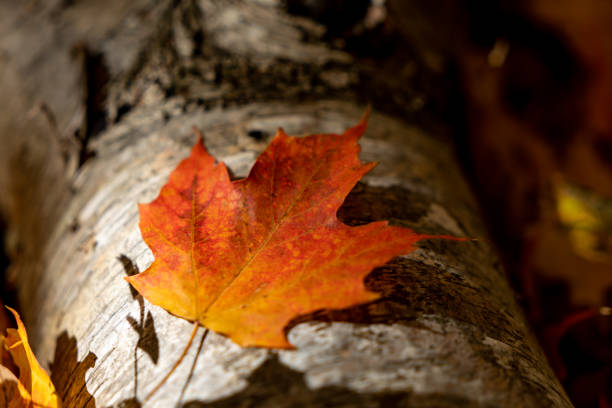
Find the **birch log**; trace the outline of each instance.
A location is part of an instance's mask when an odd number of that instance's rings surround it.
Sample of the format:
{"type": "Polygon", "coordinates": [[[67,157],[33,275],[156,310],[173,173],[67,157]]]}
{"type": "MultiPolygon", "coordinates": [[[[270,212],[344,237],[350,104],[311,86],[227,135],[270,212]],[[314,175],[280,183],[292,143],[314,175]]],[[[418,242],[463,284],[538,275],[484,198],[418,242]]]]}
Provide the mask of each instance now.
{"type": "Polygon", "coordinates": [[[6,241],[11,261],[10,274],[15,283],[33,346],[42,364],[49,370],[67,407],[137,407],[176,360],[188,340],[191,324],[149,304],[132,291],[122,277],[145,269],[153,259],[138,231],[137,203],[152,201],[172,170],[194,144],[193,125],[203,130],[210,153],[227,164],[234,177],[243,177],[279,126],[291,134],[341,132],[359,120],[367,102],[375,107],[362,146],[362,160],[381,163],[352,191],[338,214],[345,223],[358,224],[383,219],[426,233],[439,233],[480,238],[478,242],[423,242],[418,250],[377,269],[365,280],[369,288],[384,294],[380,301],[342,311],[322,311],[297,318],[286,330],[295,352],[239,347],[221,335],[210,333],[202,343],[203,328],[176,374],[145,406],[224,407],[410,406],[415,407],[571,407],[531,333],[489,243],[476,206],[447,142],[431,129],[414,123],[423,98],[409,86],[404,73],[373,64],[323,42],[324,28],[308,20],[287,15],[278,0],[239,0],[34,1],[4,0],[0,2],[0,167],[0,209],[9,226],[6,241]],[[396,115],[380,113],[378,106],[396,115]]]}

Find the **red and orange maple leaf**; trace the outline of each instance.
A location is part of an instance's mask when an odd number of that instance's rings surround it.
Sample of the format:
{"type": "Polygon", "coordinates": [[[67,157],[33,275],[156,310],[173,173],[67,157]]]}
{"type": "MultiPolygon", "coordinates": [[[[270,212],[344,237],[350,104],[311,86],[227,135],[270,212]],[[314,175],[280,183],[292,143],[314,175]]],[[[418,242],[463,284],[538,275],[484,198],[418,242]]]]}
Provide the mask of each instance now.
{"type": "Polygon", "coordinates": [[[360,123],[341,134],[322,134],[303,137],[289,137],[280,129],[268,147],[258,158],[247,178],[231,182],[224,163],[218,163],[206,150],[200,137],[188,157],[172,172],[167,183],[153,202],[140,205],[140,231],[156,258],[148,270],[126,279],[149,301],[176,315],[228,336],[239,345],[281,348],[291,348],[284,331],[286,324],[294,317],[321,309],[341,309],[378,299],[380,295],[365,289],[364,278],[373,268],[382,265],[395,256],[412,252],[415,242],[432,236],[417,234],[410,229],[391,226],[385,221],[354,227],[347,226],[337,219],[336,212],[352,188],[376,163],[360,163],[358,140],[366,128],[367,114],[360,123]]]}

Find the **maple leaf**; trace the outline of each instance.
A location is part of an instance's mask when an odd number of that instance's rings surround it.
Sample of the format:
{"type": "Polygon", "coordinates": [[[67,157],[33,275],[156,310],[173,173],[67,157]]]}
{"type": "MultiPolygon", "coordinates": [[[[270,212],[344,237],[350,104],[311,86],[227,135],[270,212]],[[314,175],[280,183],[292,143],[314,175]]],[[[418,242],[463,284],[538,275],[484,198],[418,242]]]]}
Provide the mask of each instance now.
{"type": "MultiPolygon", "coordinates": [[[[17,325],[17,329],[8,328],[6,336],[0,336],[0,343],[9,353],[13,362],[19,370],[19,377],[17,383],[17,390],[11,390],[10,398],[8,400],[8,408],[27,408],[31,407],[54,408],[61,408],[61,402],[49,377],[39,364],[35,357],[33,352],[30,347],[25,327],[16,311],[8,307],[6,308],[14,315],[17,325]]],[[[0,381],[9,381],[15,377],[7,367],[0,366],[0,381]]]]}
{"type": "Polygon", "coordinates": [[[239,345],[281,348],[292,348],[283,329],[292,318],[321,309],[341,309],[376,300],[380,295],[365,289],[364,278],[373,268],[383,265],[395,256],[412,252],[417,241],[435,237],[417,234],[410,229],[391,226],[385,221],[354,227],[347,226],[337,219],[336,212],[352,188],[376,163],[360,163],[358,140],[366,129],[367,113],[359,124],[340,134],[322,134],[290,138],[281,128],[266,150],[260,155],[246,179],[231,182],[224,163],[217,163],[204,147],[201,135],[188,158],[184,159],[171,174],[167,183],[153,202],[139,205],[141,234],[156,258],[146,271],[126,278],[145,298],[173,314],[195,322],[229,337],[239,345]]]}

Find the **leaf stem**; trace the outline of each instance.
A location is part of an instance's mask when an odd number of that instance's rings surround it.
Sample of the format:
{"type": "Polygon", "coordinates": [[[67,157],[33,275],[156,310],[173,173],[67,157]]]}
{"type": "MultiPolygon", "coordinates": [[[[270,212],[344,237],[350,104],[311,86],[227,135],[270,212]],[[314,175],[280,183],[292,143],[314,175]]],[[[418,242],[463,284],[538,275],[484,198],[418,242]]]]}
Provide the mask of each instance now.
{"type": "Polygon", "coordinates": [[[206,338],[209,332],[209,329],[205,329],[200,341],[197,351],[190,370],[189,375],[181,391],[176,407],[180,407],[180,404],[183,398],[190,381],[192,379],[196,364],[203,346],[206,338]]]}
{"type": "Polygon", "coordinates": [[[157,385],[143,400],[143,405],[147,401],[165,384],[168,379],[178,367],[180,365],[190,348],[197,332],[199,325],[199,321],[194,322],[192,333],[189,340],[186,346],[181,355],[174,365],[171,369],[157,385]]]}

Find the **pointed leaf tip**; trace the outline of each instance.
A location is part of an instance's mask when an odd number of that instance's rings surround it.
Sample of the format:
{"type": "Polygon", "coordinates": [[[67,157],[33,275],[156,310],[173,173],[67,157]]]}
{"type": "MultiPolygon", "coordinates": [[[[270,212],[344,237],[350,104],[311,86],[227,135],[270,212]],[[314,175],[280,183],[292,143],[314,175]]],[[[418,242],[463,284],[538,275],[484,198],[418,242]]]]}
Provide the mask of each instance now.
{"type": "Polygon", "coordinates": [[[199,128],[194,125],[192,128],[192,130],[197,137],[197,144],[202,144],[203,146],[203,141],[204,137],[202,132],[199,128]]]}
{"type": "Polygon", "coordinates": [[[274,139],[279,138],[284,138],[288,137],[288,136],[282,127],[279,127],[275,135],[274,139]]]}
{"type": "Polygon", "coordinates": [[[363,135],[367,127],[371,110],[370,104],[368,105],[365,110],[359,122],[355,125],[346,130],[343,134],[343,136],[349,139],[355,140],[359,140],[363,135]]]}
{"type": "Polygon", "coordinates": [[[361,119],[360,120],[359,125],[367,126],[368,121],[372,110],[371,105],[367,105],[365,109],[361,119]]]}

